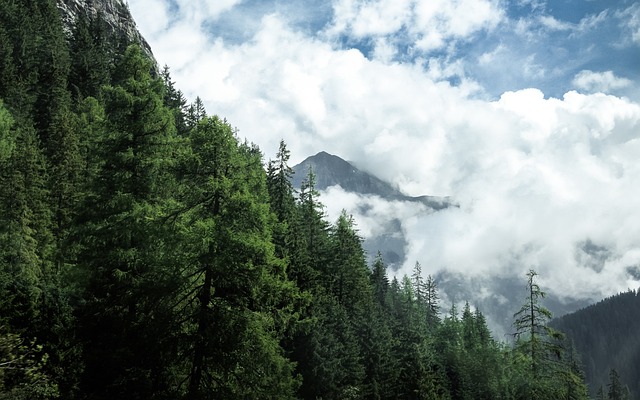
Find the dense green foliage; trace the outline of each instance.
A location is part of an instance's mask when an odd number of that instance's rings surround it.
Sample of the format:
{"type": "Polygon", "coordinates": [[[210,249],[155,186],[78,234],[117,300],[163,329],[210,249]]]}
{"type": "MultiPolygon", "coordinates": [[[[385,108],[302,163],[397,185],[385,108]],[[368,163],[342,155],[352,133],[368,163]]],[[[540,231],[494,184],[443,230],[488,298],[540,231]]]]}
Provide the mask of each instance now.
{"type": "Polygon", "coordinates": [[[615,370],[621,385],[628,387],[634,399],[640,394],[640,348],[638,344],[638,332],[640,332],[640,296],[637,291],[631,290],[611,297],[571,314],[566,315],[551,322],[553,326],[565,332],[573,341],[577,350],[580,354],[585,373],[592,395],[596,396],[598,388],[603,388],[603,393],[607,395],[607,388],[611,383],[611,371],[615,370]]]}
{"type": "Polygon", "coordinates": [[[327,222],[311,170],[297,195],[292,186],[288,151],[283,141],[275,158],[265,165],[260,150],[240,140],[230,124],[217,116],[208,116],[199,98],[190,106],[172,83],[168,67],[159,74],[138,47],[109,37],[101,20],[78,20],[67,38],[53,1],[0,1],[0,319],[0,398],[21,399],[317,399],[478,399],[587,398],[574,352],[561,344],[546,326],[547,313],[540,305],[541,292],[530,274],[527,302],[516,318],[517,342],[515,348],[492,339],[483,315],[466,304],[461,313],[454,304],[446,315],[441,312],[436,282],[431,276],[425,278],[418,262],[411,277],[389,280],[383,258],[379,257],[368,267],[355,221],[344,212],[334,223],[327,222]]]}

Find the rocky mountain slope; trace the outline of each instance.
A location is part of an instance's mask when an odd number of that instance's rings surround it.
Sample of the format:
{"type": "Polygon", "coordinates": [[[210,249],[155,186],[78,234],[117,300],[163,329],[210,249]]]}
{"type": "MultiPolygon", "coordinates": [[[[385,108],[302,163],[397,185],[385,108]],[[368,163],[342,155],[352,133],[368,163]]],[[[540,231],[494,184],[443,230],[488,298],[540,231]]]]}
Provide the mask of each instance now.
{"type": "Polygon", "coordinates": [[[295,173],[293,179],[294,187],[299,188],[302,181],[306,176],[310,166],[316,177],[316,189],[324,190],[332,186],[339,185],[346,191],[354,193],[376,195],[388,200],[419,202],[434,210],[439,210],[449,207],[451,203],[449,197],[422,196],[414,197],[406,195],[390,184],[366,172],[360,170],[352,164],[336,156],[323,151],[313,156],[309,157],[293,168],[295,173]]]}
{"type": "Polygon", "coordinates": [[[100,14],[112,32],[119,34],[123,34],[133,42],[140,44],[147,55],[154,59],[151,48],[147,42],[138,30],[135,22],[129,10],[126,0],[57,0],[56,4],[66,28],[70,30],[78,16],[82,14],[88,17],[94,17],[100,14]]]}

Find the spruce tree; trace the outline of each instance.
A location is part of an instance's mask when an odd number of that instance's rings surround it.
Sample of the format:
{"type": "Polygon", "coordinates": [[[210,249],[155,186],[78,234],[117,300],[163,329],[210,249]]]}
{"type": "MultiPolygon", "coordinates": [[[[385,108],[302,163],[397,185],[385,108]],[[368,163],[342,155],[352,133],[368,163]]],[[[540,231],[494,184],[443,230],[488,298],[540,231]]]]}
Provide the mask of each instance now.
{"type": "Polygon", "coordinates": [[[607,386],[608,390],[607,395],[608,400],[629,400],[629,395],[628,390],[622,383],[619,375],[616,369],[612,368],[609,374],[609,382],[607,386]]]}
{"type": "Polygon", "coordinates": [[[267,185],[269,193],[271,211],[276,215],[278,222],[274,227],[274,242],[276,246],[276,253],[279,257],[284,258],[289,257],[293,251],[293,247],[292,228],[295,223],[295,205],[294,190],[292,184],[293,170],[288,164],[290,156],[290,152],[287,148],[285,142],[281,140],[275,160],[270,160],[267,165],[267,185]]]}
{"type": "Polygon", "coordinates": [[[71,34],[69,49],[71,60],[69,79],[69,89],[76,102],[87,97],[97,97],[102,86],[109,84],[113,57],[109,48],[111,41],[105,21],[100,13],[89,18],[84,13],[80,13],[76,19],[71,34]]]}
{"type": "Polygon", "coordinates": [[[83,280],[83,304],[78,313],[85,366],[82,385],[84,392],[94,396],[129,397],[135,396],[146,397],[163,390],[168,383],[165,375],[167,366],[163,359],[168,326],[165,321],[169,306],[167,300],[173,281],[170,271],[164,268],[160,259],[169,249],[163,249],[158,226],[163,207],[172,187],[169,170],[175,148],[175,134],[171,113],[162,105],[163,83],[151,77],[152,64],[135,45],[126,50],[116,69],[119,84],[104,88],[101,96],[104,100],[104,134],[92,148],[97,154],[89,154],[89,159],[99,160],[95,179],[84,201],[75,234],[81,246],[77,261],[85,276],[83,280]]]}
{"type": "Polygon", "coordinates": [[[563,349],[559,341],[563,339],[563,334],[546,325],[552,315],[550,311],[542,305],[541,301],[546,295],[535,280],[537,273],[531,269],[527,274],[527,293],[526,301],[519,311],[514,314],[515,322],[514,321],[516,344],[517,350],[524,356],[529,368],[529,380],[524,389],[526,395],[534,399],[552,397],[557,395],[558,385],[552,382],[556,371],[561,359],[563,349]]]}
{"type": "Polygon", "coordinates": [[[247,145],[239,144],[230,125],[217,117],[205,117],[188,137],[191,151],[183,167],[183,188],[179,217],[183,237],[181,289],[177,294],[178,320],[182,321],[179,331],[186,335],[178,343],[185,357],[181,390],[188,399],[224,398],[291,398],[299,385],[293,374],[293,364],[285,358],[279,343],[291,322],[297,295],[296,287],[286,278],[286,264],[275,257],[271,236],[272,215],[269,208],[266,180],[259,152],[247,145]]]}
{"type": "Polygon", "coordinates": [[[14,121],[11,115],[8,110],[4,107],[2,102],[0,99],[0,163],[5,162],[11,155],[15,147],[15,132],[12,128],[14,123],[14,121]]]}

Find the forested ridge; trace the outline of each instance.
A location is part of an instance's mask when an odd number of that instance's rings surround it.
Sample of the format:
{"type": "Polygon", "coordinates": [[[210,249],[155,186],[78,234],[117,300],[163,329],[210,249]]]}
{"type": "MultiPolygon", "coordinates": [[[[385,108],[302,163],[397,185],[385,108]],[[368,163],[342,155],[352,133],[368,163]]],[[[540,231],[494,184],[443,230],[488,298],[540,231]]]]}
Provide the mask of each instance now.
{"type": "Polygon", "coordinates": [[[153,64],[135,44],[109,34],[99,16],[90,20],[80,17],[67,36],[53,1],[0,0],[0,387],[1,399],[358,399],[588,399],[578,356],[561,334],[546,325],[551,316],[541,303],[545,293],[538,287],[534,270],[523,278],[523,307],[514,317],[514,346],[493,340],[482,313],[468,305],[441,310],[436,282],[416,263],[412,276],[389,279],[381,256],[368,267],[355,221],[344,213],[335,222],[327,223],[314,181],[313,171],[309,171],[299,192],[293,191],[287,146],[283,141],[275,158],[266,162],[256,145],[240,140],[229,121],[207,114],[200,98],[190,104],[172,82],[168,67],[158,74],[153,64]]]}
{"type": "Polygon", "coordinates": [[[590,306],[552,321],[553,326],[563,331],[574,341],[576,349],[580,352],[584,367],[586,378],[590,385],[591,392],[595,394],[601,389],[605,392],[612,379],[619,380],[624,391],[626,385],[635,398],[640,394],[640,347],[638,340],[638,332],[640,332],[640,297],[635,289],[610,297],[590,306]]]}

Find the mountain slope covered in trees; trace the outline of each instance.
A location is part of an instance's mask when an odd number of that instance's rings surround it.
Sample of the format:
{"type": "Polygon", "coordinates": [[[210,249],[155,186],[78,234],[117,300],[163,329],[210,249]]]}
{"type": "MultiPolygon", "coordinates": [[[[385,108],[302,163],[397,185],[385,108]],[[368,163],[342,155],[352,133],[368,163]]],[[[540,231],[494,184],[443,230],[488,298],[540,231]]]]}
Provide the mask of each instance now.
{"type": "Polygon", "coordinates": [[[208,115],[199,99],[189,105],[165,68],[158,77],[153,61],[138,47],[110,34],[99,17],[78,19],[71,32],[66,33],[54,1],[0,0],[0,281],[0,399],[346,399],[513,399],[586,398],[586,389],[569,347],[546,327],[547,317],[533,273],[529,277],[530,294],[517,318],[519,334],[514,347],[493,340],[481,312],[469,306],[441,311],[435,279],[423,276],[418,262],[411,277],[389,279],[381,256],[368,267],[355,222],[347,214],[327,223],[311,171],[306,175],[297,197],[294,193],[285,142],[273,159],[265,163],[259,148],[238,138],[232,126],[220,117],[208,115]]]}
{"type": "Polygon", "coordinates": [[[607,387],[610,383],[612,370],[616,371],[623,385],[627,385],[634,399],[640,395],[640,342],[637,337],[640,330],[640,297],[635,289],[603,300],[595,304],[552,321],[552,325],[565,332],[574,343],[581,356],[587,381],[593,395],[601,388],[606,392],[607,387]]]}

